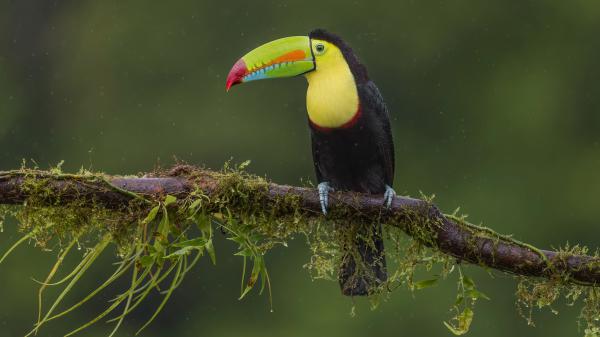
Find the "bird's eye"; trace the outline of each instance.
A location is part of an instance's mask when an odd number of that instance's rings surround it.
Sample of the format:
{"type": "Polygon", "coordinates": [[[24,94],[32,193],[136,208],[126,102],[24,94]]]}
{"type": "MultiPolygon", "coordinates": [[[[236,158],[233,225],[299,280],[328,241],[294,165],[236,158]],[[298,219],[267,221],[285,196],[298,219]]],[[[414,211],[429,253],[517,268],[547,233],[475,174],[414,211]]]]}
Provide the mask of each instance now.
{"type": "Polygon", "coordinates": [[[320,44],[316,44],[315,49],[318,54],[319,52],[319,54],[324,52],[325,51],[325,47],[324,45],[319,43],[320,44]]]}

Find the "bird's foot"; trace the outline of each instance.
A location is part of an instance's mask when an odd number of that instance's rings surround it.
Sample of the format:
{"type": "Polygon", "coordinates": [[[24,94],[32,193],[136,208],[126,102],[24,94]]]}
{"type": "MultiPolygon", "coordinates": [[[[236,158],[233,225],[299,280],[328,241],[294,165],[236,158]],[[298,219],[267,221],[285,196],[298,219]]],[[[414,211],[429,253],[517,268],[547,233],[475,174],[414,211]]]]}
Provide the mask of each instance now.
{"type": "Polygon", "coordinates": [[[319,183],[317,187],[318,187],[319,198],[322,211],[324,215],[327,215],[328,201],[328,195],[330,191],[334,191],[334,189],[330,187],[330,186],[329,182],[323,182],[319,183]]]}
{"type": "Polygon", "coordinates": [[[384,203],[386,207],[386,208],[390,208],[392,202],[395,196],[397,195],[394,189],[388,185],[385,185],[386,189],[384,195],[384,203]]]}

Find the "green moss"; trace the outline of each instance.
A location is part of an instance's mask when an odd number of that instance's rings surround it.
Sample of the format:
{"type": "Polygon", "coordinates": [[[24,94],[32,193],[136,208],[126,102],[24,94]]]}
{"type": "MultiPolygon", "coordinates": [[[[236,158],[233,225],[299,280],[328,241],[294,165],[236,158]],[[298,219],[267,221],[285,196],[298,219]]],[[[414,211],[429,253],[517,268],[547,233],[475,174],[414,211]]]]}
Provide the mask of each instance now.
{"type": "MultiPolygon", "coordinates": [[[[457,297],[451,307],[454,315],[446,324],[452,333],[461,334],[467,332],[473,318],[474,306],[478,299],[487,297],[476,289],[474,281],[464,274],[455,259],[436,250],[436,233],[441,224],[418,210],[383,220],[378,216],[370,218],[348,207],[336,207],[326,219],[303,209],[298,196],[286,195],[274,201],[268,198],[268,180],[243,172],[247,162],[236,167],[227,163],[222,171],[216,172],[180,165],[168,171],[154,172],[156,176],[183,176],[199,184],[208,176],[217,182],[209,197],[199,187],[183,199],[167,196],[151,198],[139,196],[111,185],[103,174],[82,171],[76,174],[64,174],[59,167],[45,172],[23,168],[19,171],[3,174],[16,174],[24,177],[23,189],[31,196],[21,207],[0,207],[0,230],[4,215],[18,218],[20,231],[42,249],[60,249],[59,259],[40,288],[39,318],[32,333],[51,320],[63,317],[121,277],[130,277],[130,286],[117,296],[107,309],[74,333],[111,314],[115,332],[128,314],[144,303],[144,299],[155,289],[166,290],[161,303],[148,323],[153,320],[188,272],[201,257],[208,257],[216,264],[216,253],[212,244],[213,232],[218,227],[239,246],[235,254],[243,260],[240,299],[246,296],[259,284],[260,292],[271,289],[265,255],[278,246],[285,246],[296,237],[305,238],[311,257],[304,266],[313,278],[337,281],[337,275],[343,251],[357,254],[355,247],[357,234],[372,243],[364,228],[384,221],[389,280],[370,298],[374,308],[382,300],[391,299],[393,289],[405,287],[413,291],[424,289],[454,274],[458,278],[457,297]],[[122,261],[106,282],[79,302],[58,314],[54,310],[94,261],[111,243],[122,261]],[[118,209],[108,209],[88,198],[63,199],[64,195],[49,188],[50,178],[100,183],[104,189],[128,195],[132,201],[118,209]],[[62,280],[54,280],[54,275],[74,245],[87,247],[87,253],[79,264],[62,280]],[[50,308],[42,310],[42,297],[45,289],[52,286],[64,288],[50,308]],[[415,281],[414,276],[418,269],[434,274],[432,278],[415,281]]],[[[517,290],[517,301],[522,315],[532,323],[532,308],[550,307],[562,294],[572,301],[582,300],[581,320],[585,325],[586,336],[598,336],[599,302],[596,289],[572,284],[566,276],[558,274],[550,280],[520,278],[517,290]]],[[[471,225],[458,211],[448,216],[476,236],[489,238],[496,242],[509,241],[545,256],[535,248],[481,226],[471,225]]],[[[583,253],[582,247],[567,247],[562,254],[583,253]]],[[[368,266],[359,266],[357,273],[369,272],[368,266]]],[[[431,205],[433,198],[421,196],[431,205]]]]}
{"type": "MultiPolygon", "coordinates": [[[[516,294],[517,300],[517,308],[521,316],[527,320],[528,324],[534,326],[534,320],[532,316],[533,309],[540,309],[549,308],[553,313],[558,314],[558,310],[552,306],[562,297],[567,301],[568,305],[573,306],[581,301],[581,309],[579,317],[579,324],[583,331],[585,337],[600,337],[600,300],[598,290],[595,286],[586,285],[574,283],[566,274],[557,272],[552,278],[546,279],[518,277],[518,282],[516,294]]],[[[568,245],[559,249],[557,261],[564,261],[567,256],[580,255],[588,254],[588,249],[577,245],[572,247],[568,245]]],[[[598,252],[593,256],[598,258],[598,252]]],[[[551,263],[549,268],[553,268],[551,263]]]]}

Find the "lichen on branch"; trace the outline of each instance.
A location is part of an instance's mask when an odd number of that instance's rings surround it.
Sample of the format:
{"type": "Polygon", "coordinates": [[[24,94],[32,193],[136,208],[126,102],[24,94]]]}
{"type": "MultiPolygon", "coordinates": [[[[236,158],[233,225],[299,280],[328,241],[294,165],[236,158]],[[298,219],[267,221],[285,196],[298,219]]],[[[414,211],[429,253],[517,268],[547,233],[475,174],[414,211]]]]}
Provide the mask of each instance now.
{"type": "MultiPolygon", "coordinates": [[[[223,170],[215,171],[183,165],[141,176],[111,176],[83,171],[76,174],[66,174],[57,169],[46,171],[24,168],[0,173],[0,220],[7,215],[16,217],[25,236],[17,244],[30,239],[42,248],[54,240],[61,249],[60,257],[40,286],[38,316],[32,334],[49,321],[63,316],[77,308],[120,277],[130,273],[130,287],[117,297],[106,310],[74,333],[120,309],[119,313],[110,320],[116,322],[114,333],[127,315],[158,289],[163,289],[163,300],[148,323],[154,319],[186,274],[201,257],[206,256],[216,263],[216,255],[212,240],[217,227],[240,247],[235,254],[241,257],[243,266],[240,297],[244,297],[259,283],[261,292],[270,289],[270,281],[264,257],[272,248],[286,244],[297,235],[306,238],[312,256],[305,266],[314,278],[336,280],[341,247],[353,247],[352,233],[362,232],[358,228],[379,223],[384,225],[387,239],[386,254],[391,269],[389,281],[370,297],[374,304],[392,289],[405,285],[414,290],[429,287],[458,269],[458,293],[454,308],[455,317],[445,324],[454,334],[463,334],[470,328],[475,300],[487,297],[476,288],[473,280],[463,274],[459,264],[466,262],[517,275],[521,278],[517,300],[521,308],[548,306],[562,294],[573,300],[583,297],[582,320],[586,322],[586,336],[598,336],[599,303],[595,285],[600,279],[600,259],[577,247],[558,251],[544,251],[483,227],[472,225],[459,215],[444,215],[430,200],[396,197],[389,209],[382,207],[382,196],[337,191],[330,196],[330,214],[326,217],[321,216],[318,196],[313,188],[279,185],[243,172],[245,163],[237,167],[226,166],[223,170]],[[81,301],[57,314],[56,309],[66,294],[110,243],[115,243],[121,263],[105,283],[81,301]],[[81,263],[62,279],[55,281],[57,271],[74,244],[89,247],[81,263]],[[64,289],[48,309],[43,309],[43,292],[47,287],[63,285],[64,289]],[[440,265],[436,278],[418,281],[412,279],[417,266],[429,270],[440,265]]],[[[529,320],[530,312],[521,310],[529,320]]]]}

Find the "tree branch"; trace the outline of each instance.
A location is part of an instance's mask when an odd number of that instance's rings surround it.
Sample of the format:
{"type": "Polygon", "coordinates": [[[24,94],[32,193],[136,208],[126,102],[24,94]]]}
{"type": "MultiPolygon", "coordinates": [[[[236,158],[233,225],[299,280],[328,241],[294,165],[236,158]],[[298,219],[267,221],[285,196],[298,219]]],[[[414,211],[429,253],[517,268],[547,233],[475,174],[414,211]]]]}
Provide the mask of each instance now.
{"type": "MultiPolygon", "coordinates": [[[[332,210],[339,208],[349,209],[352,213],[343,216],[378,218],[383,223],[398,226],[424,243],[460,260],[519,275],[560,279],[573,283],[589,285],[600,283],[600,258],[564,252],[541,250],[489,230],[472,225],[445,215],[433,204],[428,201],[406,197],[396,197],[388,210],[382,208],[383,196],[348,192],[335,192],[330,195],[329,203],[332,210]],[[432,234],[427,239],[416,234],[420,229],[432,234]]],[[[219,191],[221,173],[207,170],[201,170],[187,166],[179,166],[164,175],[148,177],[108,177],[56,174],[50,172],[28,170],[0,172],[0,204],[20,205],[32,197],[41,197],[26,186],[32,182],[43,182],[45,193],[43,202],[50,206],[60,206],[76,200],[87,200],[111,209],[125,207],[132,199],[141,197],[150,202],[168,194],[183,198],[197,190],[210,197],[219,191]]],[[[273,208],[286,198],[292,197],[297,200],[305,217],[322,217],[317,192],[311,188],[266,183],[264,190],[257,190],[255,195],[266,209],[273,208]]],[[[284,216],[287,209],[278,207],[278,215],[284,216]]],[[[251,177],[241,182],[250,184],[257,179],[251,177]]]]}

